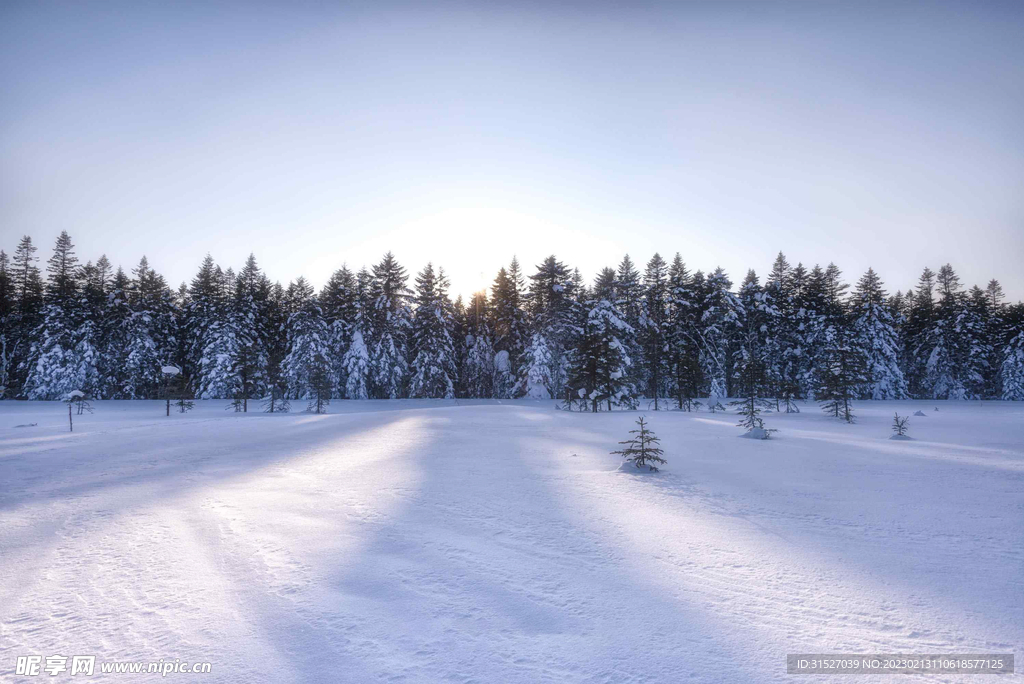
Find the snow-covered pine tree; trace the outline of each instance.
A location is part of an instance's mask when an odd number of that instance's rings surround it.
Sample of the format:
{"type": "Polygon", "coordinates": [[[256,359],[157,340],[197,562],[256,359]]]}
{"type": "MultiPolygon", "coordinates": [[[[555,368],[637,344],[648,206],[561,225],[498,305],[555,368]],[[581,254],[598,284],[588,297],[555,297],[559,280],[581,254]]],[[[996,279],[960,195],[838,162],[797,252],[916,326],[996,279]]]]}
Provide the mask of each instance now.
{"type": "Polygon", "coordinates": [[[409,371],[408,354],[408,341],[411,325],[411,313],[409,303],[411,294],[406,286],[407,275],[405,269],[399,265],[392,253],[388,252],[379,264],[374,266],[370,293],[374,304],[369,310],[372,336],[371,341],[371,389],[374,398],[398,398],[404,395],[409,371]]]}
{"type": "MultiPolygon", "coordinates": [[[[462,380],[461,384],[466,396],[477,398],[490,398],[493,394],[495,380],[505,383],[509,378],[507,371],[499,376],[495,372],[494,364],[495,352],[491,339],[488,321],[489,308],[485,292],[478,292],[474,296],[466,312],[466,329],[464,342],[465,352],[462,367],[462,380]]],[[[501,398],[505,398],[511,393],[508,387],[503,384],[501,398]]]]}
{"type": "MultiPolygon", "coordinates": [[[[659,398],[668,396],[671,377],[669,345],[670,333],[670,284],[668,278],[668,266],[659,254],[655,253],[646,265],[639,314],[634,325],[638,342],[643,351],[642,355],[637,357],[636,363],[645,365],[642,375],[646,397],[653,400],[655,410],[659,409],[659,398]]],[[[623,272],[620,265],[620,277],[623,272]]]]}
{"type": "Polygon", "coordinates": [[[10,263],[8,255],[0,248],[0,399],[8,398],[12,387],[14,355],[19,341],[15,332],[16,328],[16,309],[17,303],[10,271],[10,263]]]}
{"type": "Polygon", "coordinates": [[[769,321],[778,314],[760,287],[756,274],[753,270],[749,270],[740,293],[741,311],[741,327],[736,328],[733,358],[733,380],[731,387],[735,396],[743,397],[729,403],[743,417],[739,425],[749,433],[759,429],[761,438],[767,438],[770,433],[765,430],[760,414],[764,409],[771,408],[774,402],[767,399],[778,384],[773,381],[769,364],[772,358],[769,352],[767,336],[769,321]]]}
{"type": "Polygon", "coordinates": [[[294,311],[290,316],[287,326],[289,331],[289,351],[283,363],[283,373],[286,380],[291,398],[316,402],[315,408],[318,413],[330,398],[330,350],[329,343],[330,333],[319,303],[309,287],[301,277],[292,288],[294,311]]]}
{"type": "Polygon", "coordinates": [[[509,386],[505,377],[497,378],[494,395],[499,398],[514,398],[517,388],[522,386],[523,371],[526,349],[531,340],[524,307],[525,301],[525,287],[522,272],[518,261],[514,256],[508,269],[501,268],[492,286],[491,311],[493,345],[496,353],[508,352],[508,371],[514,382],[509,386]]]}
{"type": "Polygon", "coordinates": [[[550,388],[554,396],[562,396],[566,374],[568,345],[578,324],[573,320],[579,317],[580,305],[573,297],[580,294],[573,284],[573,275],[566,266],[552,254],[537,266],[537,272],[530,277],[529,305],[535,328],[545,340],[547,352],[550,358],[550,388]]]}
{"type": "Polygon", "coordinates": [[[1005,401],[1024,401],[1024,327],[1020,327],[1004,349],[1000,372],[1001,399],[1005,401]]]}
{"type": "Polygon", "coordinates": [[[905,399],[908,395],[906,382],[899,364],[900,346],[894,317],[886,303],[886,293],[877,274],[870,267],[859,281],[852,301],[853,331],[853,344],[857,346],[865,361],[867,381],[857,391],[858,398],[881,400],[905,399]]]}
{"type": "Polygon", "coordinates": [[[29,364],[28,357],[33,345],[34,333],[41,321],[42,293],[43,289],[35,254],[37,250],[29,236],[23,236],[12,257],[9,275],[13,308],[5,319],[4,334],[3,363],[6,370],[3,384],[5,397],[25,397],[24,386],[29,364]]]}
{"type": "MultiPolygon", "coordinates": [[[[752,360],[763,376],[758,386],[759,393],[763,398],[777,397],[780,380],[780,353],[777,347],[777,321],[779,313],[770,294],[761,287],[756,273],[750,268],[741,288],[738,298],[742,306],[740,325],[736,329],[732,347],[733,379],[732,387],[744,387],[744,395],[749,384],[740,377],[750,366],[752,360]]],[[[780,408],[775,400],[776,409],[780,408]]]]}
{"type": "Polygon", "coordinates": [[[234,371],[238,375],[243,411],[247,411],[248,399],[265,396],[269,388],[270,340],[272,319],[270,309],[272,285],[259,268],[254,255],[250,254],[235,282],[233,300],[230,305],[230,313],[238,339],[238,353],[233,361],[234,371]]]}
{"type": "Polygon", "coordinates": [[[706,281],[698,331],[702,372],[708,384],[709,404],[714,404],[722,398],[728,396],[727,380],[731,364],[729,357],[729,341],[741,324],[743,309],[739,299],[730,291],[731,283],[722,269],[718,268],[706,281]]]}
{"type": "Polygon", "coordinates": [[[570,354],[569,389],[568,397],[578,397],[582,404],[589,404],[591,411],[597,412],[604,403],[609,411],[614,406],[635,410],[637,404],[637,393],[630,379],[629,369],[632,363],[628,353],[628,346],[622,341],[635,334],[634,329],[622,319],[622,314],[609,298],[615,297],[616,273],[607,267],[599,275],[592,294],[589,312],[570,354]]]}
{"type": "MultiPolygon", "coordinates": [[[[641,317],[644,311],[645,297],[645,288],[639,271],[627,253],[619,264],[616,272],[614,298],[610,300],[622,314],[622,320],[632,328],[634,333],[626,336],[622,341],[626,348],[626,353],[632,361],[629,372],[629,382],[640,392],[649,391],[650,380],[641,333],[641,317]]],[[[649,398],[654,398],[652,394],[649,398]]]]}
{"type": "Polygon", "coordinates": [[[792,268],[781,250],[765,283],[765,292],[770,298],[778,313],[774,318],[774,329],[768,332],[775,376],[775,392],[777,403],[785,407],[787,413],[799,412],[800,384],[803,351],[800,344],[799,330],[801,311],[796,307],[800,289],[806,278],[802,264],[792,268]]]}
{"type": "Polygon", "coordinates": [[[359,295],[355,275],[344,265],[333,273],[321,292],[320,300],[324,315],[330,329],[330,342],[334,388],[332,394],[337,397],[346,396],[347,378],[345,372],[344,360],[351,341],[356,313],[359,306],[359,295]]]}
{"type": "Polygon", "coordinates": [[[415,309],[413,313],[409,345],[410,371],[410,396],[428,398],[452,398],[458,379],[455,345],[452,334],[454,327],[451,315],[452,303],[444,301],[447,297],[447,283],[442,270],[435,274],[432,264],[428,263],[417,275],[414,295],[415,309]]]}
{"type": "Polygon", "coordinates": [[[936,309],[934,301],[935,273],[926,267],[919,279],[916,292],[908,292],[907,298],[910,302],[909,313],[903,334],[904,348],[902,368],[908,384],[908,391],[912,398],[925,398],[931,396],[927,367],[934,345],[932,335],[936,320],[936,309]]]}
{"type": "Polygon", "coordinates": [[[448,283],[442,269],[437,275],[429,262],[416,277],[416,309],[413,320],[411,349],[413,356],[411,367],[410,396],[416,398],[454,398],[457,373],[454,343],[451,336],[452,322],[447,292],[448,283]]]}
{"type": "Polygon", "coordinates": [[[701,361],[699,321],[700,312],[698,304],[704,287],[703,273],[696,274],[699,278],[690,276],[680,254],[676,253],[669,271],[667,300],[668,310],[665,326],[665,355],[669,373],[668,391],[675,397],[679,410],[690,411],[697,409],[701,404],[697,399],[704,389],[705,381],[701,361]]]}
{"type": "Polygon", "coordinates": [[[823,412],[842,419],[849,423],[854,422],[853,403],[858,391],[867,380],[865,361],[862,352],[855,343],[853,336],[847,326],[839,325],[830,325],[826,331],[824,363],[818,374],[821,384],[817,393],[823,412]]]}
{"type": "Polygon", "coordinates": [[[97,368],[98,356],[92,342],[95,337],[92,327],[85,319],[84,303],[80,297],[79,271],[73,243],[66,231],[57,238],[53,254],[47,263],[46,299],[43,309],[43,321],[33,334],[33,342],[29,355],[29,370],[25,385],[25,393],[29,399],[60,399],[72,391],[97,392],[99,375],[97,368]]]}
{"type": "Polygon", "coordinates": [[[163,381],[161,367],[172,362],[176,353],[175,324],[175,309],[172,296],[163,278],[150,268],[146,257],[142,257],[140,263],[133,271],[134,278],[130,281],[128,294],[130,314],[124,322],[125,330],[121,372],[124,379],[119,393],[126,399],[156,398],[163,381]]]}
{"type": "Polygon", "coordinates": [[[369,352],[364,342],[362,316],[358,314],[353,324],[350,342],[342,363],[346,381],[344,396],[349,399],[362,400],[369,398],[369,386],[370,364],[369,352]]]}
{"type": "Polygon", "coordinates": [[[972,309],[970,300],[960,289],[960,280],[949,263],[941,267],[937,276],[940,299],[930,337],[932,345],[925,369],[925,387],[929,390],[929,398],[967,400],[980,398],[984,388],[988,360],[991,354],[985,344],[985,336],[981,321],[972,309]]]}
{"type": "Polygon", "coordinates": [[[267,342],[267,389],[263,405],[266,412],[286,412],[290,410],[287,381],[284,375],[284,361],[288,351],[287,318],[285,311],[286,292],[280,283],[276,282],[270,289],[266,327],[268,335],[267,342]]]}
{"type": "Polygon", "coordinates": [[[533,399],[550,399],[555,397],[553,376],[554,372],[553,367],[554,363],[545,336],[540,332],[535,332],[532,336],[530,344],[524,356],[523,373],[517,395],[533,399]]]}

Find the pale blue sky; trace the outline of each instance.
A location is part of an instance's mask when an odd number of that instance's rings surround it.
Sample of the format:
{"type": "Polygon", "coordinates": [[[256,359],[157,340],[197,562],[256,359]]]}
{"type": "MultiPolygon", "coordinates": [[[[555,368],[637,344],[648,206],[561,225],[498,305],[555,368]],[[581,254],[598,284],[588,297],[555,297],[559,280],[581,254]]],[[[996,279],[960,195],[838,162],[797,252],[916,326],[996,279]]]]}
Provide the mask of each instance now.
{"type": "Polygon", "coordinates": [[[1015,300],[1024,295],[1024,3],[581,3],[353,5],[282,3],[8,3],[0,9],[0,245],[10,253],[21,234],[32,234],[45,258],[60,230],[70,231],[83,261],[104,253],[127,269],[144,253],[173,286],[191,278],[207,251],[222,265],[238,267],[251,250],[275,281],[304,275],[319,287],[337,266],[371,264],[390,248],[413,273],[428,260],[446,266],[457,294],[479,289],[516,252],[527,270],[552,251],[590,277],[628,252],[642,265],[654,252],[681,253],[693,270],[723,266],[737,282],[750,266],[763,276],[780,248],[794,263],[837,262],[852,283],[870,264],[893,291],[913,285],[922,267],[952,262],[968,285],[997,277],[1015,300]]]}

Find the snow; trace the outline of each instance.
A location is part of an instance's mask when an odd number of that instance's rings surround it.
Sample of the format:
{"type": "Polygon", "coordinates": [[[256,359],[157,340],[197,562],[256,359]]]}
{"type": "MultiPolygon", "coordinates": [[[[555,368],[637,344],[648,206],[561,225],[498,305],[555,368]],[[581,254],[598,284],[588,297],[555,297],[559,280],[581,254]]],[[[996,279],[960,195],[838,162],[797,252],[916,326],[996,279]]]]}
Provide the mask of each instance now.
{"type": "Polygon", "coordinates": [[[79,390],[74,390],[67,392],[65,396],[67,400],[78,398],[84,398],[85,394],[79,390]]]}
{"type": "Polygon", "coordinates": [[[180,369],[176,366],[163,366],[161,369],[162,374],[175,376],[181,373],[180,369]]]}
{"type": "MultiPolygon", "coordinates": [[[[328,415],[232,413],[223,401],[197,401],[193,412],[164,417],[161,402],[94,401],[95,413],[76,416],[74,433],[66,432],[66,408],[58,403],[0,401],[0,667],[5,675],[18,654],[96,654],[99,662],[118,659],[210,661],[206,682],[542,681],[785,682],[785,653],[846,652],[924,653],[1021,652],[1023,645],[1024,403],[944,403],[941,414],[912,425],[914,441],[890,441],[892,417],[935,402],[859,402],[853,426],[828,418],[808,404],[801,413],[764,415],[777,434],[769,441],[741,440],[733,413],[649,411],[592,414],[554,411],[555,401],[334,401],[328,415]],[[667,462],[652,476],[620,473],[619,444],[642,413],[663,445],[667,462]]],[[[939,681],[909,674],[870,681],[939,681]]],[[[940,681],[975,681],[970,676],[948,675],[940,681]]]]}

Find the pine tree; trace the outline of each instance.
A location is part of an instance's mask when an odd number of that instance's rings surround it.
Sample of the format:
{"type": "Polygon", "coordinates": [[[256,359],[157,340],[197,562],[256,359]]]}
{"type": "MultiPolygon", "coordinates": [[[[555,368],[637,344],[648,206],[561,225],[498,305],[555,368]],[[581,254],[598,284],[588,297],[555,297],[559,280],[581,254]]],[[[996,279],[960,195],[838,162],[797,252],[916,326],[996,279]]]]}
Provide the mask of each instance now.
{"type": "Polygon", "coordinates": [[[680,255],[676,253],[669,271],[667,303],[668,309],[664,335],[665,341],[666,364],[671,374],[669,381],[669,390],[676,399],[679,410],[690,411],[697,409],[702,404],[696,399],[704,390],[705,379],[701,362],[701,344],[699,299],[703,296],[704,275],[699,273],[691,278],[680,255]]]}
{"type": "Polygon", "coordinates": [[[13,383],[14,359],[19,341],[17,334],[16,310],[17,302],[9,266],[9,258],[4,251],[0,249],[0,399],[8,398],[11,391],[13,383]]]}
{"type": "Polygon", "coordinates": [[[626,336],[622,341],[626,348],[626,352],[632,361],[629,373],[629,381],[640,391],[646,390],[650,396],[656,399],[656,392],[651,394],[647,363],[644,358],[644,348],[641,335],[641,320],[645,307],[645,288],[638,270],[627,253],[620,263],[615,274],[613,295],[609,299],[621,313],[622,320],[633,329],[634,333],[626,336]]]}
{"type": "Polygon", "coordinates": [[[15,310],[11,322],[11,337],[13,341],[10,346],[8,379],[6,384],[8,397],[26,397],[25,384],[31,363],[30,356],[34,347],[35,336],[43,317],[43,286],[39,270],[35,263],[39,260],[35,255],[37,250],[29,236],[24,236],[19,243],[12,258],[11,278],[16,302],[15,310]]]}
{"type": "Polygon", "coordinates": [[[579,296],[581,288],[573,286],[573,277],[568,268],[553,255],[537,266],[537,272],[530,277],[529,304],[535,330],[544,338],[550,361],[549,367],[552,396],[560,396],[565,383],[569,342],[578,327],[581,307],[578,299],[574,299],[574,295],[579,296]]]}
{"type": "Polygon", "coordinates": [[[1024,401],[1024,329],[1021,329],[1006,346],[1003,355],[1003,359],[1000,369],[1001,391],[1001,399],[1007,401],[1024,401]]]}
{"type": "Polygon", "coordinates": [[[669,267],[656,252],[646,266],[643,287],[643,296],[640,303],[640,311],[634,326],[637,330],[638,345],[643,351],[642,356],[637,357],[637,364],[644,364],[643,377],[646,389],[646,396],[654,399],[654,409],[659,410],[659,398],[668,395],[671,375],[668,352],[670,333],[670,285],[667,272],[669,267]]]}
{"type": "Polygon", "coordinates": [[[546,337],[540,332],[535,332],[531,339],[531,343],[526,352],[523,375],[520,381],[518,396],[523,396],[533,399],[550,399],[556,397],[553,377],[555,373],[553,369],[554,361],[549,349],[546,337]]]}
{"type": "Polygon", "coordinates": [[[457,373],[454,345],[451,335],[452,323],[447,292],[448,283],[442,268],[436,277],[432,264],[428,263],[416,278],[416,300],[417,306],[412,325],[412,339],[413,361],[411,367],[410,396],[416,398],[454,398],[457,373]]]}
{"type": "Polygon", "coordinates": [[[900,345],[894,317],[885,302],[886,294],[878,277],[870,267],[858,282],[853,301],[853,341],[866,364],[866,377],[870,379],[856,392],[859,398],[882,400],[904,399],[908,397],[906,381],[899,364],[900,345]]]}
{"type": "Polygon", "coordinates": [[[370,359],[368,350],[364,342],[362,328],[361,315],[357,315],[353,328],[350,342],[342,363],[346,380],[345,391],[345,397],[349,399],[364,400],[369,398],[370,359]]]}
{"type": "Polygon", "coordinates": [[[731,283],[720,267],[707,280],[704,290],[700,321],[698,331],[702,372],[708,384],[709,405],[717,403],[719,399],[728,396],[727,379],[731,365],[729,358],[729,341],[740,324],[743,310],[740,302],[730,291],[731,283]]]}
{"type": "Polygon", "coordinates": [[[150,268],[147,259],[143,257],[133,273],[135,277],[128,284],[128,296],[129,314],[123,322],[124,332],[119,372],[123,378],[123,384],[118,388],[121,396],[127,399],[136,399],[156,397],[163,381],[161,368],[174,360],[176,346],[175,331],[175,309],[172,298],[163,278],[150,268]]]}
{"type": "Polygon", "coordinates": [[[906,437],[906,433],[908,429],[909,417],[900,417],[897,411],[894,414],[894,420],[892,426],[892,430],[894,434],[894,437],[902,438],[906,437]]]}
{"type": "Polygon", "coordinates": [[[947,264],[940,268],[938,278],[940,299],[934,323],[928,336],[932,347],[925,366],[925,387],[930,398],[967,400],[980,398],[984,387],[990,353],[985,344],[983,327],[978,315],[972,311],[971,302],[960,289],[960,280],[951,266],[947,264]]]}
{"type": "Polygon", "coordinates": [[[331,397],[330,350],[329,343],[330,333],[318,301],[306,288],[305,282],[300,278],[296,288],[296,308],[288,320],[289,340],[289,351],[283,363],[283,373],[289,389],[289,398],[309,400],[313,409],[319,414],[331,397]]]}
{"type": "MultiPolygon", "coordinates": [[[[188,380],[190,390],[199,398],[210,398],[204,396],[203,389],[215,384],[203,375],[210,370],[209,358],[204,355],[213,340],[212,336],[214,329],[223,317],[227,302],[221,296],[219,280],[222,276],[212,257],[207,254],[196,276],[192,279],[188,292],[188,301],[182,312],[181,330],[185,341],[184,345],[183,374],[188,380]]],[[[119,289],[115,282],[114,291],[119,289]]],[[[125,297],[128,291],[124,287],[125,297]]]]}
{"type": "Polygon", "coordinates": [[[825,413],[852,423],[854,417],[852,404],[858,390],[867,380],[863,356],[852,340],[852,335],[843,327],[837,328],[829,326],[827,334],[824,362],[819,374],[822,383],[817,395],[822,402],[822,409],[825,413]]]}
{"type": "Polygon", "coordinates": [[[738,298],[741,305],[740,320],[736,327],[732,343],[733,380],[731,387],[743,388],[744,397],[749,385],[741,376],[755,363],[762,376],[757,388],[762,397],[777,396],[777,390],[780,384],[780,355],[777,350],[776,325],[779,314],[770,294],[761,288],[756,274],[751,268],[746,276],[738,298]]]}
{"type": "Polygon", "coordinates": [[[330,342],[334,388],[333,395],[338,396],[346,396],[347,379],[344,361],[353,336],[353,329],[356,315],[360,305],[358,288],[355,275],[344,265],[334,272],[320,294],[320,300],[324,315],[330,329],[330,342]]]}
{"type": "Polygon", "coordinates": [[[237,339],[237,353],[232,362],[233,371],[238,377],[238,390],[241,396],[243,411],[247,411],[249,398],[265,396],[269,386],[269,340],[272,332],[268,327],[271,321],[270,312],[270,299],[272,286],[259,269],[254,255],[250,254],[243,268],[236,279],[233,300],[230,305],[229,317],[237,339]]]}
{"type": "Polygon", "coordinates": [[[773,405],[767,398],[775,386],[770,375],[766,336],[768,319],[777,313],[761,290],[755,273],[750,269],[740,293],[742,327],[736,331],[736,349],[733,354],[734,394],[744,398],[729,402],[742,417],[739,426],[745,428],[747,434],[759,429],[761,437],[767,439],[771,432],[764,428],[763,419],[759,417],[763,410],[773,405]]]}
{"type": "Polygon", "coordinates": [[[628,462],[632,462],[636,468],[648,467],[650,471],[655,472],[659,470],[654,464],[663,464],[667,461],[663,457],[663,451],[660,447],[660,440],[648,427],[642,416],[637,419],[638,429],[631,430],[630,434],[636,436],[618,443],[626,445],[624,449],[611,452],[612,454],[621,455],[628,462]]]}
{"type": "Polygon", "coordinates": [[[926,267],[919,279],[916,293],[907,293],[911,303],[904,334],[904,350],[903,371],[908,384],[908,391],[913,398],[931,397],[931,389],[928,377],[927,365],[934,346],[933,332],[936,320],[936,310],[934,302],[935,273],[926,267]]]}
{"type": "Polygon", "coordinates": [[[513,381],[510,386],[506,377],[495,378],[495,395],[499,398],[513,398],[523,376],[526,350],[530,340],[529,329],[524,308],[525,300],[524,281],[518,261],[514,256],[508,269],[500,269],[492,287],[491,311],[493,346],[496,353],[507,352],[508,358],[508,373],[513,381]]]}
{"type": "Polygon", "coordinates": [[[592,411],[597,412],[603,402],[609,411],[614,406],[635,409],[637,404],[636,391],[630,380],[629,370],[632,364],[628,351],[628,345],[623,341],[634,335],[634,329],[622,319],[622,314],[608,298],[615,296],[615,272],[605,268],[596,282],[589,312],[572,349],[570,357],[568,405],[570,409],[573,395],[590,405],[592,411]]]}
{"type": "Polygon", "coordinates": [[[495,396],[506,398],[511,395],[511,390],[505,384],[510,378],[506,372],[500,375],[496,374],[494,365],[495,351],[492,345],[488,320],[489,307],[485,293],[479,292],[474,295],[466,314],[466,328],[464,341],[465,353],[462,368],[462,386],[466,396],[478,398],[488,398],[495,396]],[[495,380],[502,383],[499,389],[502,394],[494,394],[495,380]]]}
{"type": "Polygon", "coordinates": [[[406,286],[406,270],[398,264],[393,255],[389,251],[379,264],[373,267],[373,279],[369,290],[374,303],[370,313],[371,333],[371,387],[374,398],[398,398],[404,395],[409,370],[407,342],[411,326],[411,315],[409,304],[410,293],[406,286]]]}
{"type": "Polygon", "coordinates": [[[798,308],[797,302],[806,276],[802,264],[792,268],[783,253],[779,252],[765,285],[765,291],[775,306],[778,315],[774,317],[774,329],[768,333],[772,347],[776,402],[784,405],[787,413],[800,412],[796,400],[802,397],[800,381],[802,373],[803,351],[801,346],[800,325],[803,310],[798,308]]]}
{"type": "Polygon", "coordinates": [[[33,333],[34,340],[28,356],[29,371],[25,383],[25,393],[29,399],[58,399],[73,391],[94,391],[98,383],[97,354],[91,343],[91,336],[84,337],[92,331],[85,318],[82,303],[77,296],[79,290],[77,260],[70,237],[65,231],[56,240],[53,256],[48,260],[46,293],[42,322],[33,333]]]}

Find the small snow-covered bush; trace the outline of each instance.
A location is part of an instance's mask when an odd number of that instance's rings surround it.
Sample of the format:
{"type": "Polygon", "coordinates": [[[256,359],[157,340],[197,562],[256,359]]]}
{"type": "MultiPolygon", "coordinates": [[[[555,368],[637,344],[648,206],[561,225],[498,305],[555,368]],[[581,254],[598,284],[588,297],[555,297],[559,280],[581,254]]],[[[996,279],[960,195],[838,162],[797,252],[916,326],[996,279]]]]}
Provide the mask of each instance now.
{"type": "Polygon", "coordinates": [[[894,420],[892,426],[892,430],[895,437],[905,437],[908,429],[909,418],[908,416],[900,417],[897,411],[894,416],[894,420]]]}

